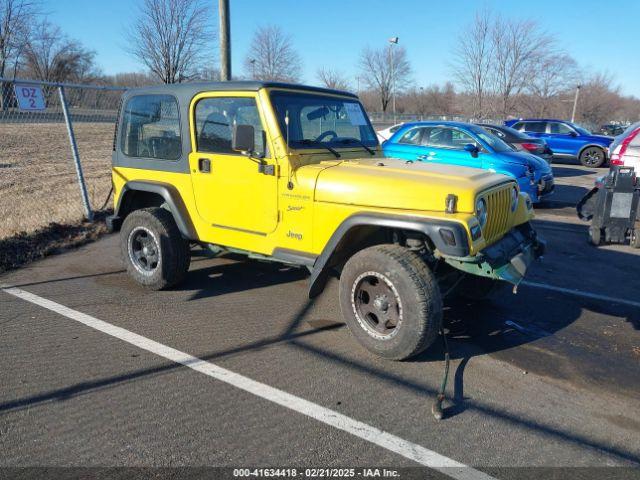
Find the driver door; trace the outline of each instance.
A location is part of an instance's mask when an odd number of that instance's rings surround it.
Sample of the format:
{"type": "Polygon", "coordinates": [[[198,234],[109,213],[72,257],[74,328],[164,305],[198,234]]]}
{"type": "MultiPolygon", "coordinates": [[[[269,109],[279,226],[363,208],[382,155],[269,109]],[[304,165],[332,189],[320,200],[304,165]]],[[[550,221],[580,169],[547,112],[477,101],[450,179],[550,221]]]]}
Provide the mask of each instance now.
{"type": "Polygon", "coordinates": [[[268,141],[256,94],[249,93],[230,96],[223,92],[199,95],[195,98],[191,107],[192,133],[192,150],[189,161],[196,206],[200,217],[212,226],[247,233],[263,235],[274,231],[278,222],[277,201],[277,178],[273,169],[259,170],[259,156],[264,155],[264,162],[271,165],[275,164],[268,141]],[[256,158],[250,158],[231,149],[233,127],[237,124],[252,125],[255,132],[256,158]]]}
{"type": "Polygon", "coordinates": [[[583,140],[578,138],[577,132],[567,125],[560,122],[548,122],[548,130],[547,139],[552,140],[549,142],[554,153],[563,154],[576,154],[580,149],[585,140],[583,140]]]}

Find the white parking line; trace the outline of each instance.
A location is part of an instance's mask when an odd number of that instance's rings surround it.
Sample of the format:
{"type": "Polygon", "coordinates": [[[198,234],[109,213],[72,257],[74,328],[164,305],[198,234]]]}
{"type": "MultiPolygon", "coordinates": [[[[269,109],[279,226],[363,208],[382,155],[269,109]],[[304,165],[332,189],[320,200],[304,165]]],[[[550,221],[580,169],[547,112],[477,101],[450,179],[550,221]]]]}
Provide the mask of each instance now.
{"type": "Polygon", "coordinates": [[[61,315],[147,351],[243,390],[257,396],[312,418],[323,423],[344,431],[416,462],[424,466],[437,470],[446,475],[459,480],[496,480],[490,476],[431,450],[317,404],[236,373],[127,330],[18,288],[3,288],[2,291],[61,315]]]}
{"type": "Polygon", "coordinates": [[[633,301],[614,297],[577,290],[529,281],[522,281],[521,284],[530,287],[544,289],[577,296],[614,303],[640,308],[640,302],[633,301]]]}

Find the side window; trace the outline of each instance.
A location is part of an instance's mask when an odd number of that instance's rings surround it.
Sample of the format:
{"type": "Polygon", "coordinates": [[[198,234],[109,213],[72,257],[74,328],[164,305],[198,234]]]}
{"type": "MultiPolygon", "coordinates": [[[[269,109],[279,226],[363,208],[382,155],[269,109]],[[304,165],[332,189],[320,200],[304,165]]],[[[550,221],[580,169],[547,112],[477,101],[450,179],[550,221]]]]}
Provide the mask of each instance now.
{"type": "Polygon", "coordinates": [[[429,137],[424,142],[426,145],[434,147],[454,149],[462,150],[466,144],[477,144],[477,142],[469,135],[457,129],[437,127],[432,129],[431,129],[429,137]]]}
{"type": "Polygon", "coordinates": [[[544,122],[523,122],[523,128],[519,128],[519,130],[527,132],[541,133],[545,133],[546,131],[546,123],[544,122]]]}
{"type": "Polygon", "coordinates": [[[180,130],[180,122],[178,106],[175,97],[168,95],[139,95],[129,99],[124,109],[121,138],[121,149],[126,156],[167,160],[178,160],[182,153],[180,130]]]}
{"type": "Polygon", "coordinates": [[[470,144],[478,145],[476,141],[473,137],[466,133],[462,131],[458,130],[452,130],[452,147],[456,149],[463,150],[465,145],[470,144]]]}
{"type": "Polygon", "coordinates": [[[233,125],[252,125],[255,133],[255,145],[256,153],[268,156],[267,149],[266,133],[262,125],[255,99],[244,97],[214,97],[201,99],[196,105],[195,112],[196,150],[203,153],[240,154],[231,149],[233,125]]]}
{"type": "Polygon", "coordinates": [[[453,130],[449,128],[436,127],[431,129],[428,136],[424,140],[424,144],[433,147],[452,148],[452,132],[453,130]]]}
{"type": "Polygon", "coordinates": [[[523,131],[525,130],[525,126],[524,122],[518,122],[514,124],[513,123],[512,128],[513,128],[519,131],[523,131]]]}
{"type": "Polygon", "coordinates": [[[562,134],[567,135],[574,131],[571,128],[565,124],[557,122],[549,122],[550,129],[550,133],[555,134],[562,134]]]}
{"type": "Polygon", "coordinates": [[[413,128],[407,132],[399,139],[398,143],[402,144],[417,145],[421,145],[421,140],[424,128],[413,128]]]}

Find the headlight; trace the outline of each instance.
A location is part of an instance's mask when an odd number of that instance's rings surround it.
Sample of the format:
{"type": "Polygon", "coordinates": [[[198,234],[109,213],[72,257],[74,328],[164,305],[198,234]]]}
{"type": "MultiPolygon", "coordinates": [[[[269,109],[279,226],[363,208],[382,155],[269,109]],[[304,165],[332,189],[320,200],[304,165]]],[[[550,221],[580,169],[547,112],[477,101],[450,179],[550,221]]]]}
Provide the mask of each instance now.
{"type": "Polygon", "coordinates": [[[513,187],[511,193],[511,212],[515,212],[517,208],[519,196],[518,191],[516,187],[513,187]]]}
{"type": "Polygon", "coordinates": [[[482,229],[486,225],[488,213],[487,210],[487,206],[486,202],[483,198],[479,198],[476,203],[476,216],[482,229]]]}

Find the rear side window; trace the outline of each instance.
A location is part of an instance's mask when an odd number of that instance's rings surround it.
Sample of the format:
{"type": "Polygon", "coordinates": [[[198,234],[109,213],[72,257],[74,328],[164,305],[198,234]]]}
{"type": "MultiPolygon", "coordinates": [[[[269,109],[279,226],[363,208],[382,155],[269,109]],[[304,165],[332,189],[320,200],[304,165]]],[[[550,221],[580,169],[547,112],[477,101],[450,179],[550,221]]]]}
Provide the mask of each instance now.
{"type": "Polygon", "coordinates": [[[132,97],[128,100],[124,109],[121,139],[121,149],[126,156],[166,160],[176,160],[181,157],[182,151],[178,105],[175,97],[168,95],[141,95],[132,97]]]}

